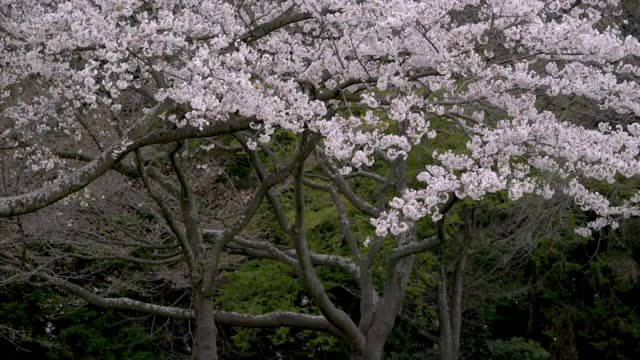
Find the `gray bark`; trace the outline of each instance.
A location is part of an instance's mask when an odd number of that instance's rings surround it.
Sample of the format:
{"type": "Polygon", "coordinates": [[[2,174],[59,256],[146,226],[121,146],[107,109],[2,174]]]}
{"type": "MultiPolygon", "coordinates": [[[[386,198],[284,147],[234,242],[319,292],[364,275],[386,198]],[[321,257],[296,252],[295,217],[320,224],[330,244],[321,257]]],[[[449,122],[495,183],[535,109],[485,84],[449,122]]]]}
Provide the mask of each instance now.
{"type": "MultiPolygon", "coordinates": [[[[384,293],[381,299],[377,302],[370,326],[366,331],[366,346],[362,358],[368,360],[377,360],[382,358],[385,343],[394,326],[396,318],[401,312],[406,289],[411,273],[413,267],[414,257],[408,256],[399,260],[391,259],[388,265],[388,271],[385,284],[384,293]]],[[[415,228],[412,224],[410,229],[405,233],[400,236],[399,241],[401,245],[411,242],[415,240],[415,228]]]]}
{"type": "Polygon", "coordinates": [[[439,346],[440,354],[440,360],[455,360],[453,346],[453,337],[451,319],[451,315],[447,293],[446,278],[446,274],[444,266],[441,267],[441,282],[437,289],[438,307],[438,312],[440,328],[439,346]]]}
{"type": "MultiPolygon", "coordinates": [[[[464,216],[464,231],[461,239],[459,252],[456,258],[455,267],[452,279],[453,283],[450,291],[447,287],[447,274],[444,262],[441,268],[441,282],[438,288],[438,312],[440,324],[440,360],[457,360],[459,357],[461,342],[463,305],[464,283],[464,278],[467,260],[469,255],[470,247],[474,234],[473,228],[474,214],[473,210],[464,216]]],[[[438,230],[442,245],[444,243],[444,225],[441,225],[438,230]]],[[[446,261],[443,257],[442,262],[446,261]]]]}
{"type": "Polygon", "coordinates": [[[193,342],[192,358],[195,360],[218,360],[216,343],[217,335],[217,330],[215,322],[212,296],[208,293],[204,292],[198,287],[194,286],[193,304],[195,317],[195,330],[193,342]]]}
{"type": "MultiPolygon", "coordinates": [[[[296,252],[302,273],[303,283],[305,287],[311,294],[323,314],[342,334],[347,341],[353,348],[360,349],[364,348],[365,341],[364,337],[355,324],[344,311],[340,310],[332,303],[327,294],[314,269],[310,253],[307,242],[305,224],[305,204],[303,178],[304,162],[300,161],[294,173],[295,199],[295,225],[291,235],[294,241],[296,252]]],[[[302,144],[305,145],[306,136],[304,136],[302,144]]]]}
{"type": "Polygon", "coordinates": [[[442,274],[442,282],[438,289],[438,311],[440,326],[440,339],[439,344],[441,356],[440,360],[458,360],[461,342],[462,320],[462,314],[463,310],[462,303],[464,284],[464,271],[467,255],[463,253],[456,266],[456,270],[454,276],[454,282],[450,302],[448,298],[446,283],[446,274],[442,274]]]}

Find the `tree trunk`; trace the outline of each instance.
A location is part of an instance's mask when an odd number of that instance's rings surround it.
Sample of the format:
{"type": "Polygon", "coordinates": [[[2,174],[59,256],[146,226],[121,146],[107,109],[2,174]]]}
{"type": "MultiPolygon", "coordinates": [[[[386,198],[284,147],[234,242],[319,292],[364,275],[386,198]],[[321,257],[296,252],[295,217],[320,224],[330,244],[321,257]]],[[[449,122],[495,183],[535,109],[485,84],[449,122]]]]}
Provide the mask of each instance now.
{"type": "Polygon", "coordinates": [[[352,360],[380,360],[383,358],[384,350],[385,339],[376,339],[368,338],[364,350],[361,352],[352,352],[351,357],[352,360]]]}
{"type": "Polygon", "coordinates": [[[440,360],[456,360],[453,347],[453,335],[451,325],[451,319],[447,296],[446,283],[446,279],[443,275],[442,282],[438,287],[438,311],[440,327],[439,345],[440,355],[440,360]]]}
{"type": "Polygon", "coordinates": [[[459,356],[461,342],[462,328],[462,316],[463,308],[462,304],[464,288],[464,274],[467,257],[467,251],[464,249],[456,266],[454,277],[454,285],[452,297],[452,302],[450,312],[452,340],[452,359],[457,360],[459,356]]]}
{"type": "Polygon", "coordinates": [[[441,360],[458,360],[461,343],[464,286],[464,279],[466,264],[469,254],[469,249],[474,233],[473,225],[474,221],[474,209],[465,217],[464,236],[460,244],[461,247],[456,261],[452,286],[448,289],[446,265],[444,265],[445,257],[440,258],[443,263],[440,270],[441,282],[438,288],[438,312],[440,324],[440,339],[439,343],[441,360]]]}
{"type": "Polygon", "coordinates": [[[411,256],[403,259],[392,265],[393,270],[389,274],[385,288],[385,292],[382,298],[376,306],[376,310],[369,328],[366,332],[366,340],[363,352],[351,358],[366,360],[382,360],[384,352],[384,346],[394,326],[397,317],[401,311],[405,292],[410,274],[413,266],[414,258],[411,256]]]}
{"type": "Polygon", "coordinates": [[[442,281],[438,288],[438,311],[440,326],[440,337],[439,344],[441,360],[458,360],[461,342],[462,320],[462,302],[464,279],[462,275],[464,270],[464,264],[466,260],[466,254],[459,261],[454,279],[454,286],[451,304],[449,302],[446,283],[446,275],[443,270],[442,277],[442,281]]]}
{"type": "Polygon", "coordinates": [[[213,300],[210,294],[202,292],[199,286],[194,286],[194,298],[195,323],[196,327],[193,342],[192,358],[195,360],[218,360],[216,343],[217,335],[217,329],[215,324],[214,315],[213,300]]]}
{"type": "Polygon", "coordinates": [[[384,350],[384,345],[386,341],[386,336],[385,338],[375,339],[368,339],[363,356],[363,360],[380,360],[383,358],[384,350]]]}
{"type": "Polygon", "coordinates": [[[452,340],[450,337],[450,335],[446,335],[446,337],[441,337],[439,342],[440,354],[440,360],[456,360],[452,344],[452,340]]]}

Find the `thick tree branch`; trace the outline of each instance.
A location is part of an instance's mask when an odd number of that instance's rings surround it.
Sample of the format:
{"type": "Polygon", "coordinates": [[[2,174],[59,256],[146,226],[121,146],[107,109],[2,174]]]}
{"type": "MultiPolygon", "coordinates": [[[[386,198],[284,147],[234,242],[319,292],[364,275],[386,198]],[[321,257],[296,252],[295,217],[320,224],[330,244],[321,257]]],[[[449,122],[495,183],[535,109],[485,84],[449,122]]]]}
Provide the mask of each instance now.
{"type": "MultiPolygon", "coordinates": [[[[283,250],[279,249],[274,245],[267,241],[256,240],[241,236],[236,236],[229,245],[243,249],[252,249],[260,251],[247,253],[254,256],[279,260],[299,270],[297,257],[294,249],[283,250]]],[[[351,275],[356,282],[359,281],[360,273],[359,268],[353,260],[347,257],[337,255],[321,254],[309,251],[312,264],[322,266],[330,266],[339,268],[351,275]]]]}
{"type": "MultiPolygon", "coordinates": [[[[239,36],[236,40],[248,44],[250,44],[262,38],[279,29],[295,23],[313,19],[314,15],[309,12],[305,12],[295,13],[293,5],[285,10],[282,14],[271,20],[256,26],[239,36]]],[[[215,34],[189,38],[190,41],[206,41],[219,35],[215,34]]],[[[324,15],[338,12],[336,11],[327,9],[322,11],[319,15],[324,15]]]]}
{"type": "Polygon", "coordinates": [[[335,335],[339,335],[337,329],[333,326],[322,316],[303,314],[285,311],[276,311],[261,315],[253,315],[222,311],[215,311],[214,315],[216,323],[221,324],[236,326],[256,328],[286,326],[303,328],[330,332],[335,335]]]}
{"type": "MultiPolygon", "coordinates": [[[[314,268],[307,242],[305,223],[305,203],[303,179],[304,167],[304,163],[299,163],[295,169],[294,178],[295,189],[294,193],[295,203],[295,226],[292,235],[295,244],[296,252],[302,272],[302,277],[305,287],[311,294],[321,311],[330,322],[337,328],[338,328],[347,341],[354,347],[358,349],[363,349],[365,345],[365,338],[356,325],[345,312],[336,307],[331,301],[318,277],[314,268]]],[[[301,147],[305,146],[307,133],[303,133],[301,141],[301,147]]]]}
{"type": "Polygon", "coordinates": [[[185,149],[185,144],[181,142],[178,147],[170,153],[171,164],[178,180],[180,189],[179,198],[179,202],[182,216],[182,220],[185,230],[186,241],[193,257],[193,261],[192,276],[197,276],[200,281],[201,291],[208,294],[212,291],[213,281],[218,270],[217,267],[220,253],[222,249],[222,245],[218,243],[214,243],[214,249],[210,254],[205,252],[199,217],[198,204],[194,197],[188,177],[189,167],[183,163],[185,154],[181,154],[185,149]]]}
{"type": "Polygon", "coordinates": [[[77,285],[65,280],[43,273],[38,274],[50,283],[60,287],[72,294],[79,297],[93,305],[110,308],[126,310],[131,310],[179,319],[193,319],[194,315],[192,310],[188,309],[158,305],[139,301],[124,297],[118,298],[108,298],[100,296],[77,285]]]}
{"type": "MultiPolygon", "coordinates": [[[[132,179],[139,178],[140,176],[135,167],[129,165],[121,161],[113,166],[112,169],[117,172],[127,177],[132,179]]],[[[86,154],[77,153],[73,152],[67,152],[61,151],[55,153],[56,156],[62,159],[81,161],[82,162],[87,163],[91,162],[95,160],[94,158],[86,154]]]]}
{"type": "MultiPolygon", "coordinates": [[[[159,184],[168,192],[177,198],[179,194],[179,189],[153,166],[149,166],[145,168],[147,175],[159,184]]],[[[113,170],[131,179],[136,179],[142,177],[136,167],[129,164],[124,160],[122,160],[113,166],[113,170]]],[[[69,152],[58,152],[54,154],[62,159],[66,159],[80,161],[86,163],[94,161],[94,158],[89,155],[69,152]]],[[[144,160],[146,164],[148,160],[144,160]]]]}
{"type": "Polygon", "coordinates": [[[438,236],[434,236],[415,243],[411,243],[407,245],[393,249],[390,254],[389,258],[396,261],[402,258],[409,256],[432,249],[440,244],[440,240],[438,236]]]}
{"type": "MultiPolygon", "coordinates": [[[[355,85],[364,84],[374,84],[378,82],[379,77],[373,76],[364,79],[358,78],[349,79],[342,82],[338,84],[334,89],[328,90],[322,93],[317,97],[319,100],[326,101],[337,98],[340,94],[348,88],[355,85]]],[[[414,81],[424,77],[435,76],[442,76],[441,73],[434,69],[421,69],[416,71],[407,78],[414,81]]]]}
{"type": "MultiPolygon", "coordinates": [[[[9,217],[29,213],[56,202],[71,194],[84,188],[112,168],[127,154],[146,145],[175,142],[183,139],[214,136],[247,129],[252,119],[238,117],[230,121],[217,122],[210,126],[202,129],[191,127],[185,127],[176,129],[156,131],[148,134],[139,134],[148,128],[141,125],[130,131],[129,135],[100,154],[97,158],[76,170],[72,173],[38,189],[31,192],[19,195],[0,198],[0,217],[9,217]]],[[[157,106],[145,116],[142,122],[147,125],[157,118],[161,114],[173,107],[164,103],[157,106]]]]}
{"type": "MultiPolygon", "coordinates": [[[[152,304],[124,297],[112,298],[103,297],[70,282],[48,274],[40,273],[40,277],[74,295],[79,297],[93,305],[109,308],[134,311],[179,319],[194,319],[194,312],[190,309],[152,304]]],[[[337,333],[336,329],[322,316],[303,314],[285,311],[276,311],[261,315],[242,314],[234,312],[216,311],[214,313],[216,323],[235,326],[260,328],[265,327],[291,326],[337,333]]]]}

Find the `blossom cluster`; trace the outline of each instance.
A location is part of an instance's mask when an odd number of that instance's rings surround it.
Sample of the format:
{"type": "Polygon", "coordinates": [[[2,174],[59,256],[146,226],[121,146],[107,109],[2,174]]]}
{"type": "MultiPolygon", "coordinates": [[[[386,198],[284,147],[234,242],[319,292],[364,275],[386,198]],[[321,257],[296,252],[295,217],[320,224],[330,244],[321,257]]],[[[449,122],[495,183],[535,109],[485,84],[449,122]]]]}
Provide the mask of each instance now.
{"type": "Polygon", "coordinates": [[[60,137],[81,147],[92,123],[96,139],[111,140],[118,131],[125,131],[157,103],[174,103],[182,110],[163,114],[162,119],[179,127],[188,126],[202,129],[217,122],[234,121],[234,114],[253,119],[256,140],[267,143],[279,128],[296,133],[311,130],[322,135],[324,152],[342,164],[342,173],[373,165],[381,151],[387,160],[404,159],[422,140],[437,143],[438,132],[456,130],[466,138],[466,149],[443,149],[430,157],[413,188],[396,195],[380,218],[371,220],[380,236],[402,233],[407,227],[406,219],[441,218],[438,207],[452,196],[479,200],[491,193],[506,192],[513,201],[529,194],[550,198],[559,192],[572,198],[579,207],[593,211],[600,217],[578,232],[582,234],[615,223],[615,217],[638,215],[637,200],[612,204],[592,187],[592,183],[640,176],[640,97],[639,41],[610,23],[620,14],[618,0],[389,0],[367,1],[343,0],[162,0],[150,2],[139,0],[2,0],[0,15],[0,117],[12,124],[12,134],[28,145],[21,150],[39,161],[33,169],[50,169],[53,160],[42,159],[50,144],[39,139],[60,137]],[[616,123],[602,120],[608,113],[621,120],[616,123]]]}

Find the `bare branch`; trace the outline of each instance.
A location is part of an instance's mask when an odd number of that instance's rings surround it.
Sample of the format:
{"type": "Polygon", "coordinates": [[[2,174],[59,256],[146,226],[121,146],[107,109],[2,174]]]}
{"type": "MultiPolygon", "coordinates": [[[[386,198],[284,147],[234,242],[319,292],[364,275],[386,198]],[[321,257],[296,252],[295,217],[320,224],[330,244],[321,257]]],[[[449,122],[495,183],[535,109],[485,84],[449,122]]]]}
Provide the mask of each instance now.
{"type": "Polygon", "coordinates": [[[343,203],[335,189],[328,185],[316,183],[306,180],[304,180],[304,184],[311,187],[325,191],[329,193],[336,208],[338,215],[341,231],[350,248],[351,251],[358,261],[362,258],[362,254],[355,240],[351,231],[351,225],[343,203]]]}
{"type": "MultiPolygon", "coordinates": [[[[51,275],[41,273],[38,275],[51,283],[62,288],[66,291],[73,294],[94,305],[116,309],[137,311],[177,319],[194,319],[194,313],[191,309],[153,304],[131,299],[126,297],[108,298],[100,296],[78,285],[51,275]]],[[[216,323],[235,326],[259,328],[264,327],[293,326],[337,333],[334,327],[322,316],[310,315],[284,311],[276,311],[261,315],[253,315],[222,311],[215,311],[214,315],[216,323]]]]}
{"type": "MultiPolygon", "coordinates": [[[[234,238],[229,245],[238,247],[238,248],[247,250],[248,249],[258,250],[260,252],[248,252],[249,255],[265,258],[273,259],[281,261],[299,270],[295,249],[281,250],[271,243],[267,241],[263,241],[240,236],[234,238]]],[[[313,252],[309,252],[313,264],[321,266],[331,266],[339,268],[351,275],[355,281],[359,281],[360,273],[359,268],[353,260],[347,257],[337,255],[321,254],[313,252]]]]}
{"type": "Polygon", "coordinates": [[[267,194],[270,189],[281,182],[295,170],[308,156],[319,140],[319,136],[313,136],[309,140],[284,167],[277,172],[265,177],[261,185],[255,195],[253,201],[240,219],[235,223],[227,228],[222,234],[223,242],[225,243],[230,241],[238,234],[239,234],[250,221],[257,210],[262,200],[267,194]]]}
{"type": "MultiPolygon", "coordinates": [[[[130,131],[128,137],[113,145],[99,155],[96,159],[76,170],[72,173],[38,189],[25,194],[0,198],[0,217],[9,217],[32,212],[56,202],[73,193],[82,189],[108,171],[127,154],[146,145],[174,142],[180,140],[189,138],[208,137],[234,132],[248,128],[251,118],[239,118],[233,121],[216,122],[212,125],[201,129],[187,126],[176,129],[152,132],[148,134],[139,134],[141,125],[130,131]]],[[[141,123],[148,124],[159,115],[172,108],[172,105],[163,103],[158,105],[144,117],[141,123]]]]}
{"type": "Polygon", "coordinates": [[[131,310],[179,319],[193,319],[194,315],[192,310],[181,308],[165,306],[147,303],[124,297],[118,298],[105,298],[85,289],[80,286],[54,276],[43,273],[37,274],[52,284],[59,286],[68,292],[77,296],[94,305],[111,308],[126,310],[131,310]]]}
{"type": "Polygon", "coordinates": [[[182,254],[172,256],[172,257],[164,259],[145,259],[129,256],[119,256],[115,255],[109,256],[93,256],[78,254],[68,254],[68,255],[78,259],[94,261],[122,261],[129,262],[142,265],[163,265],[170,264],[178,262],[182,260],[182,254]]]}
{"type": "Polygon", "coordinates": [[[154,188],[147,174],[143,164],[143,160],[139,150],[136,150],[135,157],[138,168],[138,172],[142,175],[142,178],[148,193],[152,198],[160,209],[163,218],[180,243],[185,259],[190,270],[193,270],[195,265],[195,255],[193,250],[187,239],[187,235],[180,225],[175,214],[171,210],[162,197],[154,188]]]}
{"type": "MultiPolygon", "coordinates": [[[[362,350],[365,345],[365,338],[356,325],[345,312],[336,307],[331,301],[328,296],[314,269],[310,253],[307,242],[305,224],[305,204],[303,178],[304,168],[304,163],[299,163],[294,173],[295,193],[295,227],[292,236],[295,244],[296,252],[302,272],[302,277],[304,285],[312,295],[318,306],[330,322],[339,329],[342,334],[349,342],[362,350]]],[[[304,146],[307,134],[303,134],[301,146],[304,146]]]]}
{"type": "Polygon", "coordinates": [[[346,180],[330,163],[329,159],[320,151],[316,152],[323,161],[322,166],[325,172],[337,186],[339,192],[355,207],[359,210],[373,217],[378,217],[381,211],[357,195],[351,188],[346,180]]]}
{"type": "Polygon", "coordinates": [[[416,243],[414,243],[397,248],[392,251],[389,256],[391,260],[396,260],[435,248],[436,246],[440,244],[440,240],[438,236],[434,236],[416,243]]]}

